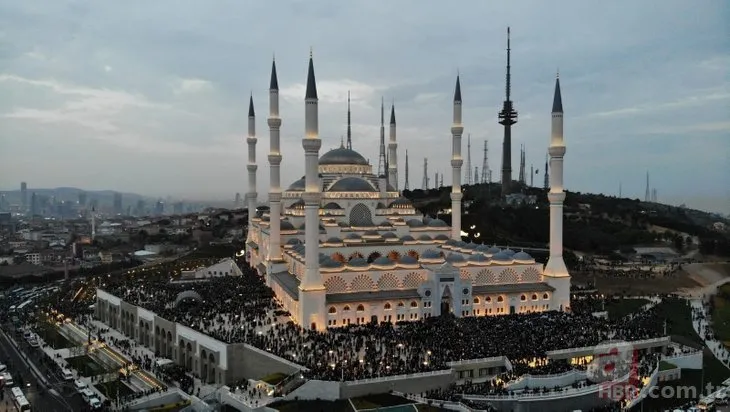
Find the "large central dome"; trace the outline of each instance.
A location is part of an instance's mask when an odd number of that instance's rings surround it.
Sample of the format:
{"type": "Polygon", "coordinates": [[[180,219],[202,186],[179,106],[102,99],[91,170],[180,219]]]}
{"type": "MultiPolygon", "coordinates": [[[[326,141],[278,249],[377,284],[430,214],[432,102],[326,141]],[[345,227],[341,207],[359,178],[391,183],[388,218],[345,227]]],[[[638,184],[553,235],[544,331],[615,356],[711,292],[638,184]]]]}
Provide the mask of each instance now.
{"type": "Polygon", "coordinates": [[[319,160],[319,165],[368,165],[368,161],[361,155],[355,151],[344,147],[338,147],[340,148],[333,149],[321,156],[319,160]]]}

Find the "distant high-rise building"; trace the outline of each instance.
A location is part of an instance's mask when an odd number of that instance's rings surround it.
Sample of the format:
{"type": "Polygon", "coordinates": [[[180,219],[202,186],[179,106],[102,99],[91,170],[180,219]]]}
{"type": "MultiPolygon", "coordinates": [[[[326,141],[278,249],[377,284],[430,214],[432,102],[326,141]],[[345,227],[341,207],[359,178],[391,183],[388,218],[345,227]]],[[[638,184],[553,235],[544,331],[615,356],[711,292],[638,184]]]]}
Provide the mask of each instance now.
{"type": "Polygon", "coordinates": [[[181,202],[176,202],[173,207],[174,211],[174,214],[180,214],[184,213],[184,209],[185,205],[184,202],[180,201],[181,202]]]}
{"type": "Polygon", "coordinates": [[[21,192],[21,212],[25,213],[26,212],[28,211],[28,202],[27,187],[27,183],[25,182],[21,182],[20,190],[21,192]]]}
{"type": "Polygon", "coordinates": [[[87,193],[82,191],[78,193],[78,203],[80,208],[84,208],[86,206],[87,200],[87,193]]]}
{"type": "Polygon", "coordinates": [[[241,197],[240,193],[236,193],[235,195],[234,206],[236,209],[241,207],[241,197]]]}
{"type": "Polygon", "coordinates": [[[161,199],[157,201],[155,207],[155,214],[158,215],[163,215],[164,213],[164,203],[161,199]]]}
{"type": "Polygon", "coordinates": [[[139,199],[137,202],[134,213],[137,216],[144,216],[146,213],[146,205],[144,201],[145,200],[139,199]]]}
{"type": "Polygon", "coordinates": [[[118,192],[114,192],[113,203],[113,210],[114,214],[121,214],[123,210],[122,207],[122,194],[118,192]]]}
{"type": "Polygon", "coordinates": [[[31,216],[34,216],[39,214],[39,200],[37,195],[34,191],[31,196],[30,207],[30,212],[31,216]]]}
{"type": "Polygon", "coordinates": [[[92,209],[98,209],[99,205],[98,203],[99,203],[97,198],[91,198],[89,202],[89,208],[92,209]]]}

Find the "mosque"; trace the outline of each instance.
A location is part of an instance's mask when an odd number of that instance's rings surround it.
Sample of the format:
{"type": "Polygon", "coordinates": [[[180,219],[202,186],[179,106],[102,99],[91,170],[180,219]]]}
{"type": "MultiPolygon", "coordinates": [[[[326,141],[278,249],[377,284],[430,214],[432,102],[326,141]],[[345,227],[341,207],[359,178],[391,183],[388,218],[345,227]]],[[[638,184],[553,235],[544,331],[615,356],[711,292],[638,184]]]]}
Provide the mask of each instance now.
{"type": "Polygon", "coordinates": [[[570,278],[562,257],[562,237],[563,205],[562,165],[565,148],[562,135],[562,104],[558,79],[556,83],[552,114],[550,211],[550,259],[544,267],[525,252],[464,242],[461,238],[461,170],[462,104],[460,80],[457,76],[453,102],[452,145],[452,227],[442,220],[421,215],[397,189],[398,175],[395,107],[391,107],[387,161],[382,168],[385,126],[381,104],[381,164],[378,171],[351,145],[349,101],[348,97],[348,143],[320,155],[321,140],[318,135],[318,99],[313,60],[310,55],[305,100],[305,135],[302,141],[305,160],[305,175],[282,191],[280,183],[280,139],[279,90],[275,61],[272,65],[269,94],[270,174],[269,210],[256,216],[256,139],[253,99],[250,100],[248,134],[249,226],[246,250],[248,261],[265,280],[294,321],[304,327],[319,330],[352,324],[409,321],[450,313],[456,316],[484,316],[570,309],[570,278]]]}

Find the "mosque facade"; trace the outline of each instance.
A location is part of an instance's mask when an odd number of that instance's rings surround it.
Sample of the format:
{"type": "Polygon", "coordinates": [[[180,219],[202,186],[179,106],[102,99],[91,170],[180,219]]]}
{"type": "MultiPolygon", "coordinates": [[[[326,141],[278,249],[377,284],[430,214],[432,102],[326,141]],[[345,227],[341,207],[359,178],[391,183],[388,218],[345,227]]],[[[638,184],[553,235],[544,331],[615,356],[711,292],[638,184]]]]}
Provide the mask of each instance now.
{"type": "MultiPolygon", "coordinates": [[[[562,258],[562,157],[565,151],[562,138],[562,102],[557,115],[553,104],[553,131],[551,139],[551,258],[545,268],[525,252],[464,242],[461,238],[461,133],[461,85],[457,75],[453,104],[452,145],[452,227],[440,219],[422,215],[397,189],[397,150],[395,108],[391,107],[388,149],[390,162],[377,173],[367,159],[351,147],[348,103],[348,142],[319,156],[321,141],[318,135],[318,102],[313,60],[310,55],[305,101],[305,135],[301,142],[305,153],[305,175],[284,189],[280,188],[280,126],[278,84],[275,62],[272,67],[269,95],[270,175],[269,210],[256,215],[255,113],[251,99],[249,111],[249,191],[247,195],[249,210],[249,226],[246,250],[249,264],[257,269],[295,322],[306,328],[321,330],[353,324],[411,321],[449,313],[458,317],[485,316],[570,309],[570,278],[562,258]]],[[[381,143],[385,130],[381,106],[381,143]]],[[[555,84],[556,101],[560,99],[559,83],[555,84]]]]}

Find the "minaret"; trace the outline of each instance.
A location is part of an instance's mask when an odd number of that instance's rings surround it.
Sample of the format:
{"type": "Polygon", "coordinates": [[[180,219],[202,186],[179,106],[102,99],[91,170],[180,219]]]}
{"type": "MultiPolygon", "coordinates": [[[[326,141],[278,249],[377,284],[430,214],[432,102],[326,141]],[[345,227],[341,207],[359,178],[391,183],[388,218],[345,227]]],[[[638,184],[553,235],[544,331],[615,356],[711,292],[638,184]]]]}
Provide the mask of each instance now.
{"type": "Polygon", "coordinates": [[[378,177],[380,178],[386,176],[387,172],[385,164],[386,160],[385,144],[384,113],[384,102],[381,97],[381,112],[380,135],[379,153],[378,170],[378,177]]]}
{"type": "Polygon", "coordinates": [[[452,202],[452,231],[451,238],[457,241],[461,241],[461,202],[463,195],[461,189],[461,169],[463,162],[461,151],[461,137],[463,132],[462,117],[462,100],[460,84],[460,76],[457,75],[453,105],[453,123],[451,128],[452,140],[452,156],[451,160],[452,172],[452,190],[450,195],[452,202]]]}
{"type": "Polygon", "coordinates": [[[91,239],[92,241],[95,240],[96,233],[96,229],[95,216],[96,215],[95,211],[95,207],[92,207],[91,214],[91,239]]]}
{"type": "Polygon", "coordinates": [[[570,277],[563,258],[563,203],[565,199],[563,180],[563,159],[566,149],[563,138],[563,111],[559,80],[556,80],[552,112],[551,142],[549,148],[551,176],[548,197],[550,205],[550,234],[549,259],[544,270],[545,281],[556,289],[553,294],[553,309],[565,310],[570,307],[570,277]]]}
{"type": "Polygon", "coordinates": [[[513,107],[513,103],[510,98],[511,88],[510,59],[510,30],[508,26],[507,33],[507,60],[506,83],[506,97],[503,103],[503,107],[499,115],[499,123],[504,126],[504,132],[501,181],[503,197],[510,193],[510,189],[512,176],[511,159],[511,126],[517,122],[517,113],[513,107]]]}
{"type": "Polygon", "coordinates": [[[248,149],[248,162],[247,166],[248,174],[248,191],[247,195],[248,207],[248,223],[249,229],[248,233],[249,241],[252,231],[252,220],[256,213],[257,196],[256,175],[257,168],[256,159],[256,145],[257,141],[255,131],[255,115],[252,94],[250,98],[248,114],[248,135],[247,139],[248,149]]]}
{"type": "Polygon", "coordinates": [[[405,175],[404,190],[410,190],[409,187],[409,163],[408,152],[406,149],[405,160],[405,175]]]}
{"type": "Polygon", "coordinates": [[[270,188],[269,192],[270,212],[270,229],[269,239],[268,258],[270,262],[283,262],[281,250],[281,236],[280,232],[281,224],[281,203],[282,193],[280,185],[280,165],[282,160],[282,156],[280,150],[280,129],[282,121],[279,115],[279,98],[278,81],[275,61],[272,61],[271,75],[269,93],[269,116],[267,120],[270,134],[270,149],[268,157],[270,168],[270,188]]]}
{"type": "Polygon", "coordinates": [[[321,187],[318,170],[319,151],[321,147],[321,141],[318,135],[318,100],[312,55],[310,54],[305,100],[305,137],[301,140],[305,153],[305,190],[301,197],[305,203],[305,271],[299,287],[299,310],[298,319],[301,325],[305,328],[320,330],[326,328],[325,317],[325,298],[326,292],[319,270],[319,211],[321,195],[321,187]]]}
{"type": "Polygon", "coordinates": [[[351,123],[351,119],[350,98],[350,91],[348,91],[347,106],[347,149],[352,150],[352,146],[351,123]]]}
{"type": "Polygon", "coordinates": [[[471,172],[472,168],[471,161],[471,147],[470,134],[468,134],[467,145],[467,154],[466,177],[466,185],[472,185],[472,177],[471,172]]]}
{"type": "Polygon", "coordinates": [[[548,158],[548,154],[546,154],[545,166],[544,177],[544,189],[547,190],[549,189],[549,171],[548,158]]]}
{"type": "Polygon", "coordinates": [[[530,187],[533,187],[534,185],[534,178],[535,170],[534,172],[534,167],[531,163],[530,183],[530,187]]]}
{"type": "Polygon", "coordinates": [[[423,170],[423,174],[422,189],[424,191],[429,189],[429,185],[428,166],[428,162],[427,158],[424,158],[423,170]]]}
{"type": "Polygon", "coordinates": [[[391,111],[388,150],[388,157],[387,161],[388,167],[388,181],[391,186],[397,190],[398,188],[397,144],[396,139],[396,124],[394,104],[392,104],[391,111]]]}
{"type": "Polygon", "coordinates": [[[650,188],[649,177],[649,173],[647,170],[646,175],[646,179],[645,198],[644,202],[649,202],[650,200],[650,188]]]}

